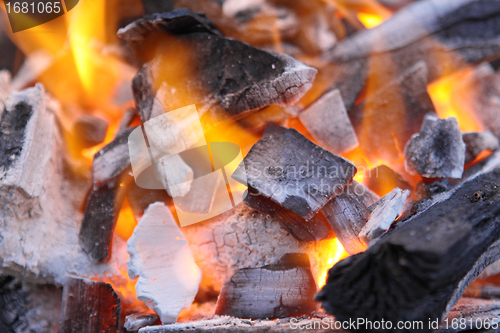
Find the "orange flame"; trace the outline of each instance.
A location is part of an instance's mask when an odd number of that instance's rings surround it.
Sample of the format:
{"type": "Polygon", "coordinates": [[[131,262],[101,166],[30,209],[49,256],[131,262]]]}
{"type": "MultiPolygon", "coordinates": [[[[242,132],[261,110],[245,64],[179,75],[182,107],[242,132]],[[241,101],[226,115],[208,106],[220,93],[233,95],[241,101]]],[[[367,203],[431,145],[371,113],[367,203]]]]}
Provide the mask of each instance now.
{"type": "Polygon", "coordinates": [[[316,270],[316,281],[320,289],[325,285],[327,280],[328,270],[333,266],[339,261],[343,259],[348,257],[349,255],[344,249],[342,245],[337,238],[333,238],[335,239],[331,239],[318,242],[318,248],[320,254],[325,254],[326,258],[321,260],[319,265],[316,270]]]}

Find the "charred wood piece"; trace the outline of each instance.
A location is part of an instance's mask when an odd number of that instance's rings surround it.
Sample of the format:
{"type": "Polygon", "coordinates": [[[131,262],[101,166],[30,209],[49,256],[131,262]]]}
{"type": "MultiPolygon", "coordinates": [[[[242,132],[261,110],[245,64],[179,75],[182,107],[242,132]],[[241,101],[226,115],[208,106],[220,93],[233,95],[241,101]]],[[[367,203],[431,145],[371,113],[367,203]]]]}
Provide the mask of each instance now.
{"type": "Polygon", "coordinates": [[[368,212],[370,213],[370,217],[358,236],[366,246],[373,245],[378,238],[389,229],[398,216],[400,215],[406,200],[410,193],[409,191],[396,188],[395,189],[367,208],[368,212]]]}
{"type": "Polygon", "coordinates": [[[190,100],[180,102],[175,96],[167,97],[167,111],[179,108],[188,104],[197,104],[200,115],[208,114],[203,118],[211,126],[230,117],[239,117],[245,112],[259,109],[272,104],[286,105],[296,103],[310,87],[318,70],[307,66],[286,55],[261,50],[236,40],[222,37],[218,31],[213,29],[209,21],[183,9],[168,13],[156,14],[137,21],[118,31],[119,37],[129,41],[140,58],[149,61],[138,73],[139,77],[134,79],[133,88],[137,108],[143,121],[150,120],[154,97],[162,84],[168,86],[170,91],[185,91],[190,100]],[[177,45],[181,48],[187,50],[185,59],[194,69],[187,72],[174,81],[160,74],[165,63],[171,63],[178,60],[179,50],[172,45],[177,45]],[[220,62],[222,56],[226,61],[220,62]],[[151,61],[155,55],[155,62],[151,61]]]}
{"type": "Polygon", "coordinates": [[[303,242],[317,241],[333,237],[334,235],[332,228],[322,213],[320,212],[314,215],[311,219],[307,221],[295,213],[281,206],[269,199],[261,195],[253,189],[249,187],[248,194],[244,200],[245,204],[263,213],[269,214],[272,217],[279,221],[283,228],[289,232],[296,239],[303,242]]]}
{"type": "Polygon", "coordinates": [[[120,177],[125,171],[130,169],[130,163],[131,163],[128,143],[129,135],[136,128],[134,127],[122,131],[115,139],[95,154],[92,166],[93,182],[94,190],[97,190],[102,187],[114,187],[118,185],[117,182],[120,177]]]}
{"type": "Polygon", "coordinates": [[[247,184],[265,197],[279,205],[293,212],[307,221],[311,219],[323,206],[346,186],[352,179],[357,171],[353,164],[341,157],[332,154],[310,141],[293,129],[288,129],[282,132],[266,135],[253,146],[243,161],[244,165],[240,165],[231,177],[238,181],[247,184]]]}
{"type": "Polygon", "coordinates": [[[87,197],[84,211],[84,215],[81,226],[79,236],[79,242],[83,250],[88,253],[90,259],[95,262],[107,261],[111,257],[111,252],[113,236],[116,224],[124,198],[124,190],[119,186],[110,187],[105,186],[97,190],[91,190],[87,197]]]}
{"type": "Polygon", "coordinates": [[[170,212],[169,208],[162,203],[153,203],[146,211],[144,216],[140,220],[128,242],[127,251],[130,255],[127,265],[129,278],[137,278],[136,289],[138,299],[142,300],[151,309],[157,313],[163,324],[176,322],[180,311],[184,308],[189,308],[196,295],[201,278],[201,272],[194,261],[193,255],[187,242],[170,212]]]}
{"type": "Polygon", "coordinates": [[[87,115],[83,115],[77,119],[73,127],[73,133],[77,142],[79,142],[82,148],[88,148],[99,144],[103,142],[106,136],[108,128],[108,124],[106,120],[93,116],[87,115]]]}
{"type": "Polygon", "coordinates": [[[498,138],[489,131],[484,132],[476,133],[464,133],[462,136],[464,142],[466,146],[465,159],[465,164],[472,162],[479,154],[485,150],[496,151],[500,146],[500,142],[498,138]]]}
{"type": "Polygon", "coordinates": [[[401,175],[393,170],[389,167],[385,165],[379,165],[369,171],[368,176],[366,179],[366,183],[367,187],[378,195],[383,196],[389,193],[393,189],[397,187],[404,190],[408,190],[412,191],[413,187],[407,182],[403,179],[401,175]]]}
{"type": "Polygon", "coordinates": [[[367,248],[358,236],[366,223],[370,217],[367,208],[378,200],[378,196],[359,183],[353,181],[339,194],[325,205],[321,210],[327,219],[335,233],[336,236],[343,246],[346,251],[350,254],[355,254],[363,251],[367,248]]]}
{"type": "Polygon", "coordinates": [[[324,95],[300,114],[299,119],[320,146],[335,154],[340,154],[351,150],[357,147],[359,143],[347,113],[341,96],[339,90],[334,90],[324,95]]]}
{"type": "Polygon", "coordinates": [[[302,314],[309,314],[316,310],[317,306],[313,301],[316,285],[310,269],[309,257],[305,254],[293,253],[295,254],[285,254],[280,260],[273,264],[257,268],[246,268],[237,272],[228,280],[224,284],[217,302],[215,314],[220,315],[228,315],[239,318],[259,319],[284,317],[302,314]]]}
{"type": "Polygon", "coordinates": [[[63,301],[58,333],[118,333],[121,308],[121,304],[120,299],[111,286],[111,285],[101,282],[72,278],[68,278],[63,290],[63,301]]]}
{"type": "Polygon", "coordinates": [[[462,138],[457,120],[455,118],[439,119],[436,115],[430,114],[425,117],[420,133],[414,135],[407,144],[405,148],[405,166],[407,171],[412,174],[418,174],[424,177],[431,178],[461,178],[464,170],[465,156],[465,144],[462,138]]]}
{"type": "MultiPolygon", "coordinates": [[[[326,310],[340,320],[363,318],[396,322],[400,320],[442,320],[461,295],[469,283],[488,265],[500,256],[498,247],[493,246],[500,236],[500,230],[497,226],[500,221],[500,168],[491,165],[487,169],[459,185],[456,189],[419,214],[415,215],[400,223],[390,232],[386,233],[377,243],[366,251],[342,261],[330,269],[327,284],[316,296],[326,310]],[[392,302],[383,302],[389,298],[392,302]]],[[[432,330],[424,327],[424,333],[432,330]]]]}

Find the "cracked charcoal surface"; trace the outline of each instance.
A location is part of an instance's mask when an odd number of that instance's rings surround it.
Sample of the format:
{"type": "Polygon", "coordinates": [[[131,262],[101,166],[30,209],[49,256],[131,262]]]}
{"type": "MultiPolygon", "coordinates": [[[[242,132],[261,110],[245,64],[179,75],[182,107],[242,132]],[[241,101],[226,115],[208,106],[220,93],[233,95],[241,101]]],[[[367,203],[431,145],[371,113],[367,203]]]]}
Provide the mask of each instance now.
{"type": "Polygon", "coordinates": [[[284,317],[301,314],[309,314],[316,310],[317,306],[313,300],[316,289],[316,284],[310,270],[310,264],[307,254],[295,253],[288,253],[275,263],[257,268],[245,268],[237,272],[228,280],[224,284],[217,302],[216,315],[228,315],[240,318],[263,319],[284,317]]]}
{"type": "Polygon", "coordinates": [[[261,50],[239,41],[222,37],[218,31],[212,29],[209,21],[178,10],[173,12],[143,18],[120,30],[119,36],[128,41],[138,57],[147,62],[148,71],[143,67],[134,81],[133,88],[137,105],[143,121],[148,120],[151,115],[152,100],[161,86],[167,88],[161,101],[167,112],[188,104],[196,104],[200,114],[208,125],[213,125],[230,117],[236,117],[245,112],[259,109],[272,104],[284,105],[296,102],[311,86],[318,70],[307,66],[286,55],[261,50]],[[183,71],[172,74],[167,68],[183,68],[183,71]],[[185,101],[179,96],[190,96],[185,101]]]}
{"type": "Polygon", "coordinates": [[[15,106],[15,110],[4,110],[4,111],[0,120],[0,168],[8,169],[12,165],[15,160],[21,153],[24,140],[24,135],[27,124],[33,112],[32,107],[26,103],[22,102],[15,106]]]}
{"type": "Polygon", "coordinates": [[[407,171],[412,174],[418,174],[424,177],[431,178],[461,178],[464,170],[465,154],[465,144],[462,138],[459,126],[455,118],[441,119],[432,114],[428,114],[425,118],[420,133],[414,135],[407,144],[405,148],[405,166],[407,171]]]}
{"type": "Polygon", "coordinates": [[[353,164],[343,158],[329,152],[310,141],[293,129],[288,129],[282,132],[266,135],[253,146],[243,161],[245,168],[240,166],[231,177],[241,182],[245,180],[242,173],[246,173],[246,178],[248,185],[276,203],[302,217],[307,220],[313,217],[322,207],[351,181],[357,171],[353,164]]]}

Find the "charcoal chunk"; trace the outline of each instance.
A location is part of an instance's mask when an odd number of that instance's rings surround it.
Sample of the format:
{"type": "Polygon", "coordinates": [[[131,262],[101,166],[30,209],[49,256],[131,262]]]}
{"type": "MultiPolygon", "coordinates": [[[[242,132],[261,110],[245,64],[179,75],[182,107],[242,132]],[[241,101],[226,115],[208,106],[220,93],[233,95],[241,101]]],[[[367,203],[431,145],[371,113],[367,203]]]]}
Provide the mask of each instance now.
{"type": "Polygon", "coordinates": [[[155,96],[167,112],[191,104],[196,104],[204,124],[210,127],[231,117],[241,117],[245,112],[259,109],[272,104],[287,105],[297,102],[311,86],[317,70],[307,66],[286,55],[261,50],[236,40],[222,37],[218,31],[211,29],[205,18],[194,17],[188,12],[180,10],[173,12],[153,15],[137,21],[120,30],[118,35],[129,42],[140,58],[148,62],[149,71],[141,69],[133,83],[134,97],[143,122],[153,116],[150,114],[155,96]],[[164,88],[162,96],[156,96],[160,88],[164,88]]]}
{"type": "Polygon", "coordinates": [[[244,165],[240,165],[232,176],[236,180],[243,183],[247,181],[248,186],[256,190],[261,194],[281,206],[293,212],[306,220],[310,219],[331,199],[338,193],[351,181],[357,171],[353,164],[341,157],[334,155],[313,143],[293,129],[288,129],[282,132],[266,135],[253,146],[243,161],[244,165]]]}
{"type": "Polygon", "coordinates": [[[357,147],[359,143],[347,113],[341,96],[339,90],[334,90],[324,95],[300,114],[299,119],[316,141],[324,148],[335,154],[340,154],[351,150],[357,147]]]}
{"type": "Polygon", "coordinates": [[[466,146],[465,162],[466,164],[472,162],[479,154],[485,150],[495,151],[499,148],[500,144],[499,139],[489,131],[484,132],[476,133],[463,133],[462,137],[466,146]]]}
{"type": "Polygon", "coordinates": [[[94,281],[72,278],[68,278],[63,290],[63,302],[59,326],[58,333],[86,333],[107,332],[114,333],[119,332],[119,325],[121,309],[121,304],[120,299],[113,289],[110,284],[94,281]]]}
{"type": "Polygon", "coordinates": [[[307,254],[295,253],[289,253],[273,264],[257,268],[245,268],[238,271],[229,279],[224,284],[217,302],[215,314],[220,315],[228,315],[240,318],[262,319],[269,318],[277,318],[303,314],[309,314],[317,309],[317,305],[313,302],[313,297],[316,290],[316,284],[310,270],[309,258],[307,254]]]}
{"type": "Polygon", "coordinates": [[[107,121],[101,118],[89,115],[85,115],[78,118],[73,128],[73,133],[75,137],[83,148],[88,148],[99,144],[103,142],[106,136],[108,125],[107,121]]]}
{"type": "Polygon", "coordinates": [[[432,114],[428,114],[425,118],[420,132],[412,137],[405,148],[405,166],[407,171],[412,174],[418,174],[427,178],[461,178],[464,170],[465,152],[465,144],[462,138],[458,124],[455,118],[441,119],[432,114]]]}

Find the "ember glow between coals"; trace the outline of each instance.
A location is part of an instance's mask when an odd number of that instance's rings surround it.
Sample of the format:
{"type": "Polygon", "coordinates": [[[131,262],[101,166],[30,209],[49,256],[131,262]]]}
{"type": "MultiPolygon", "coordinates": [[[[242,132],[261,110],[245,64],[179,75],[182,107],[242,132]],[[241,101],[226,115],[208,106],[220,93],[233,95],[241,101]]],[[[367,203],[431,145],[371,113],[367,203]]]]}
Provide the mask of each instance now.
{"type": "MultiPolygon", "coordinates": [[[[47,88],[63,105],[63,113],[59,115],[63,127],[68,150],[76,165],[88,172],[94,154],[107,144],[112,141],[117,130],[120,116],[125,108],[133,105],[133,100],[117,101],[117,95],[124,84],[129,85],[136,70],[124,64],[118,57],[113,55],[109,46],[117,42],[114,32],[110,35],[109,28],[116,26],[115,18],[111,15],[119,4],[117,1],[91,0],[83,1],[69,13],[57,19],[26,31],[20,32],[11,37],[24,52],[29,55],[41,50],[50,54],[53,60],[50,66],[41,72],[39,79],[47,88]],[[89,149],[77,150],[78,145],[71,133],[72,126],[77,117],[86,113],[105,118],[110,124],[104,143],[89,149]],[[44,38],[45,34],[50,34],[51,38],[44,38]]],[[[473,73],[468,68],[452,77],[445,78],[428,86],[428,91],[441,118],[456,117],[463,131],[480,131],[481,127],[470,111],[452,103],[452,91],[459,80],[473,73]]],[[[397,159],[368,156],[363,152],[363,142],[371,138],[363,138],[364,127],[362,128],[360,138],[361,147],[343,155],[358,167],[358,173],[354,179],[365,184],[370,170],[377,166],[384,164],[402,174],[406,181],[414,185],[420,180],[406,174],[401,151],[397,159]]],[[[372,1],[359,1],[359,6],[354,6],[352,2],[329,0],[349,21],[354,22],[356,17],[366,28],[376,27],[392,14],[372,1]]],[[[234,120],[224,124],[224,131],[217,130],[207,131],[205,135],[208,142],[233,142],[240,146],[244,155],[261,137],[234,120]]],[[[337,238],[317,242],[316,252],[322,253],[322,261],[313,262],[315,276],[319,289],[326,283],[328,269],[348,255],[337,238]]],[[[128,278],[125,268],[121,277],[109,277],[103,282],[109,282],[120,296],[125,306],[145,308],[135,296],[135,280],[128,278]]],[[[135,216],[126,200],[120,213],[115,232],[126,241],[131,236],[139,216],[135,216]]],[[[189,70],[189,64],[182,63],[186,60],[184,52],[190,51],[181,47],[178,51],[177,64],[164,65],[163,69],[168,80],[175,79],[180,70],[189,70]]],[[[284,118],[282,110],[271,106],[247,117],[243,122],[247,125],[258,119],[259,115],[270,115],[278,120],[284,118]]],[[[312,139],[302,126],[294,126],[299,120],[292,118],[285,121],[283,125],[295,127],[299,132],[312,139]]],[[[182,91],[177,90],[176,94],[178,105],[170,105],[174,108],[184,106],[182,101],[191,99],[182,91]]],[[[312,92],[297,104],[307,105],[311,95],[322,95],[313,87],[312,92]]],[[[276,32],[275,49],[282,50],[284,45],[276,32]]],[[[313,63],[320,60],[303,55],[304,59],[313,63]]],[[[387,184],[388,190],[395,187],[391,184],[387,184]]],[[[405,122],[405,118],[397,121],[405,122]]]]}

